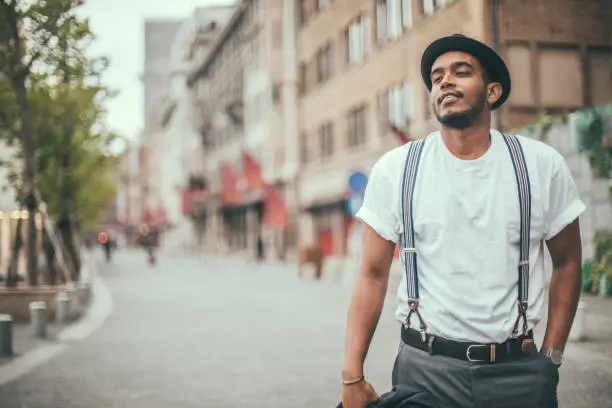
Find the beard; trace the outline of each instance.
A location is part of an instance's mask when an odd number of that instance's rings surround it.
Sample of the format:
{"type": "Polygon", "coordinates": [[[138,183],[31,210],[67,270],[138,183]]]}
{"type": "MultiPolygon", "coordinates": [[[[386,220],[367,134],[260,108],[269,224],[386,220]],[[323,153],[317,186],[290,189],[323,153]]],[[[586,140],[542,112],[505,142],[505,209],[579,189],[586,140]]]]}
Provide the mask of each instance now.
{"type": "Polygon", "coordinates": [[[471,106],[467,111],[462,112],[450,113],[442,115],[435,108],[435,104],[433,110],[438,121],[445,127],[460,130],[465,129],[473,125],[482,113],[486,105],[486,92],[484,88],[478,95],[476,103],[471,106]]]}

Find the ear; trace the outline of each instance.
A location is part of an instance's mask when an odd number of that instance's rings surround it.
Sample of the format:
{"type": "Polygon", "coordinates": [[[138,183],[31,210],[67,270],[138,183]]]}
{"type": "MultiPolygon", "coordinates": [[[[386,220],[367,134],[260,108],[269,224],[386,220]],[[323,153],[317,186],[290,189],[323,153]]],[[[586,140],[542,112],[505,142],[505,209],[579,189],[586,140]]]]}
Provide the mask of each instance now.
{"type": "Polygon", "coordinates": [[[502,87],[500,83],[496,82],[492,82],[487,85],[487,102],[491,105],[500,99],[500,98],[502,94],[502,87]]]}

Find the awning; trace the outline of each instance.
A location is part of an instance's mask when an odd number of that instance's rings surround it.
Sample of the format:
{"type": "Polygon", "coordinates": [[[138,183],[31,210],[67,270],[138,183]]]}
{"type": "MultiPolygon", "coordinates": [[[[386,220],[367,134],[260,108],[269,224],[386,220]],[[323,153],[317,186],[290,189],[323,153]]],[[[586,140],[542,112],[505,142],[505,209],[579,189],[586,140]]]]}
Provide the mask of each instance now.
{"type": "Polygon", "coordinates": [[[230,165],[226,163],[222,163],[220,167],[221,183],[221,204],[229,206],[243,205],[243,200],[238,189],[238,177],[230,165]]]}
{"type": "Polygon", "coordinates": [[[288,224],[288,214],[284,198],[275,186],[266,184],[265,189],[266,194],[264,212],[264,217],[263,221],[264,225],[268,227],[284,229],[288,224]]]}
{"type": "Polygon", "coordinates": [[[242,158],[244,172],[243,174],[246,184],[246,190],[251,191],[263,190],[265,186],[265,183],[263,179],[261,166],[255,156],[251,153],[247,151],[243,151],[242,158]]]}
{"type": "Polygon", "coordinates": [[[315,213],[320,212],[332,210],[341,210],[346,208],[347,196],[344,192],[342,195],[338,195],[330,197],[324,198],[314,201],[307,205],[301,208],[302,211],[311,212],[315,213]]]}

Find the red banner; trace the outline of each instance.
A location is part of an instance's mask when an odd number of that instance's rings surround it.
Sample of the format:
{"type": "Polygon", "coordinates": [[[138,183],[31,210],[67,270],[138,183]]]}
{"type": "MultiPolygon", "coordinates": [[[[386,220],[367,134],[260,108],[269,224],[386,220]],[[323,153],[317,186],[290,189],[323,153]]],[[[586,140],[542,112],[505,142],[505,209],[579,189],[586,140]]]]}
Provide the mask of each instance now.
{"type": "Polygon", "coordinates": [[[242,156],[243,162],[244,176],[246,183],[246,187],[248,191],[255,191],[262,190],[265,185],[262,174],[262,170],[260,165],[258,161],[250,152],[244,151],[242,156]]]}
{"type": "Polygon", "coordinates": [[[287,227],[288,223],[288,215],[285,200],[276,188],[272,185],[266,185],[265,188],[266,195],[264,211],[264,225],[283,229],[287,227]]]}
{"type": "Polygon", "coordinates": [[[240,205],[243,201],[240,193],[238,190],[238,177],[230,165],[226,163],[222,163],[220,168],[221,178],[221,200],[223,204],[228,205],[240,205]]]}

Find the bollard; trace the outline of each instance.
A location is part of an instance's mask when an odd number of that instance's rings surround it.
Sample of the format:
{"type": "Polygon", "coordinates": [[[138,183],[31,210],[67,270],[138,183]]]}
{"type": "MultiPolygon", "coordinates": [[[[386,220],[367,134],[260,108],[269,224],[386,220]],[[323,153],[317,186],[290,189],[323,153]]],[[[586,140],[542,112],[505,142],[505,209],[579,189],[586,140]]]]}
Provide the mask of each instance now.
{"type": "Polygon", "coordinates": [[[0,357],[5,357],[13,355],[12,342],[12,319],[11,315],[5,314],[0,314],[0,357]]]}
{"type": "Polygon", "coordinates": [[[91,296],[91,284],[88,282],[83,282],[80,286],[79,295],[80,301],[82,305],[88,304],[89,301],[91,296]]]}
{"type": "Polygon", "coordinates": [[[32,302],[29,304],[30,314],[30,320],[31,326],[35,336],[40,337],[46,337],[47,333],[47,308],[45,302],[40,301],[36,302],[32,302]]]}
{"type": "Polygon", "coordinates": [[[62,324],[68,322],[70,317],[70,306],[71,300],[66,292],[58,292],[56,296],[56,323],[62,324]]]}
{"type": "Polygon", "coordinates": [[[579,342],[585,340],[586,334],[586,307],[585,302],[581,300],[578,304],[573,324],[570,333],[569,340],[575,342],[579,342]]]}

